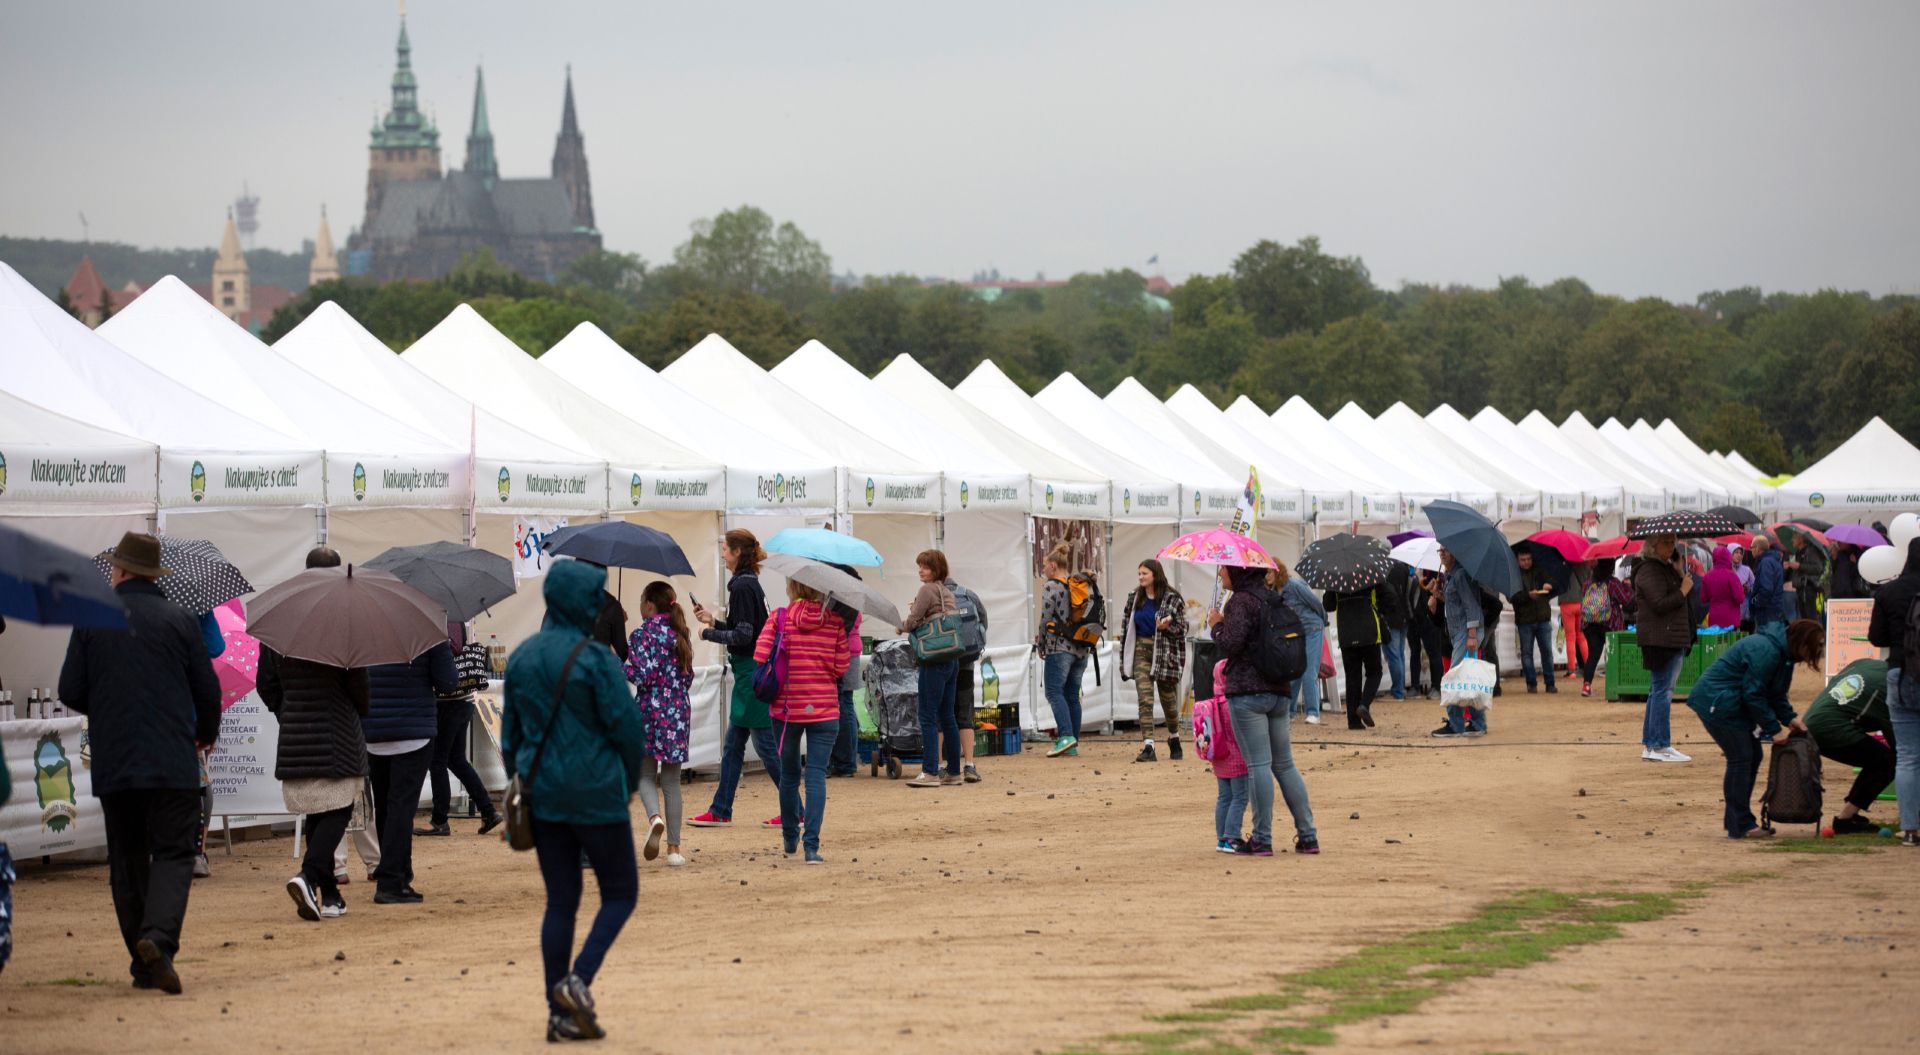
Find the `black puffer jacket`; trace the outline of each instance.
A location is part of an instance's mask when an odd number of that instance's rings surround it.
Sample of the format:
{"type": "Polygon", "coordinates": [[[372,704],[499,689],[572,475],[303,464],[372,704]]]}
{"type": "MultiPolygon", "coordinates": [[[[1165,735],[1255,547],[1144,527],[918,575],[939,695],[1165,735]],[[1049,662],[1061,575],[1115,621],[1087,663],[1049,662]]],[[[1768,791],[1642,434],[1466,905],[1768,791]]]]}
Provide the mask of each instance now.
{"type": "Polygon", "coordinates": [[[407,664],[387,664],[369,668],[370,688],[370,709],[362,724],[367,743],[383,743],[434,738],[437,728],[437,696],[458,692],[459,680],[451,645],[443,641],[407,664]]]}
{"type": "Polygon", "coordinates": [[[1636,642],[1643,651],[1651,648],[1690,649],[1694,639],[1694,628],[1688,595],[1682,592],[1682,573],[1671,564],[1650,557],[1636,561],[1632,575],[1637,617],[1636,642]]]}
{"type": "Polygon", "coordinates": [[[278,754],[274,776],[278,780],[343,778],[362,775],[366,772],[365,747],[361,719],[370,709],[369,673],[365,668],[347,669],[284,656],[262,647],[257,688],[264,704],[279,720],[278,754]]]}
{"type": "MultiPolygon", "coordinates": [[[[1916,597],[1920,597],[1920,537],[1909,542],[1907,559],[1901,574],[1891,581],[1881,585],[1873,593],[1874,603],[1870,618],[1868,637],[1871,644],[1889,649],[1888,662],[1890,667],[1903,667],[1907,615],[1916,597]]],[[[1908,677],[1920,672],[1906,671],[1908,677]]]]}

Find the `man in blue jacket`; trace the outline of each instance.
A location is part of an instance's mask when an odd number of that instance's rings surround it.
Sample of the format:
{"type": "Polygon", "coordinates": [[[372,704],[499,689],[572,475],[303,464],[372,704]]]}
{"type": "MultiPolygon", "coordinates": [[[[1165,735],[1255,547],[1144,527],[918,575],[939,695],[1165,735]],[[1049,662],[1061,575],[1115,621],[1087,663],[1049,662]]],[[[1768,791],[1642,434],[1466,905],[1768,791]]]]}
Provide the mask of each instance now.
{"type": "Polygon", "coordinates": [[[431,763],[432,743],[438,727],[438,695],[450,695],[458,691],[459,677],[450,643],[443,641],[409,663],[369,667],[370,707],[362,723],[367,746],[380,846],[380,862],[373,872],[376,904],[411,904],[425,900],[412,886],[411,839],[422,788],[431,763]]]}
{"type": "Polygon", "coordinates": [[[1750,616],[1756,629],[1771,623],[1783,623],[1785,618],[1784,603],[1784,569],[1780,555],[1767,534],[1754,535],[1752,551],[1754,555],[1754,583],[1752,593],[1748,599],[1750,616]]]}

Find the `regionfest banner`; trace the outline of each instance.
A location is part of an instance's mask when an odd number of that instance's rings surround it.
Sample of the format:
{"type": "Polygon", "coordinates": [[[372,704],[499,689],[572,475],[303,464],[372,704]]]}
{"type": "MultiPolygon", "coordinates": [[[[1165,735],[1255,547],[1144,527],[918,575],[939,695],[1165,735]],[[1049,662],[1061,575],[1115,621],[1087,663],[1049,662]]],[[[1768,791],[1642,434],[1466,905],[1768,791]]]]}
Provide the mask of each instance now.
{"type": "Polygon", "coordinates": [[[223,816],[282,815],[287,814],[280,783],[276,778],[278,731],[277,719],[265,706],[257,692],[250,692],[223,711],[219,737],[206,766],[213,795],[213,814],[223,816]]]}
{"type": "Polygon", "coordinates": [[[96,848],[106,844],[102,811],[92,791],[84,718],[73,717],[42,720],[0,721],[0,749],[11,787],[10,799],[0,808],[0,842],[6,843],[12,856],[18,859],[96,848]]]}
{"type": "Polygon", "coordinates": [[[835,508],[835,471],[831,468],[797,468],[780,470],[728,469],[725,474],[726,484],[725,506],[729,512],[757,512],[795,510],[829,511],[835,508]]]}
{"type": "Polygon", "coordinates": [[[38,446],[11,445],[0,449],[0,509],[34,505],[61,505],[78,504],[122,506],[131,509],[150,509],[154,506],[158,457],[157,449],[150,446],[74,449],[38,446]]]}
{"type": "Polygon", "coordinates": [[[464,508],[468,503],[469,469],[465,456],[451,455],[440,458],[416,458],[328,453],[328,499],[332,506],[464,508]]]}
{"type": "Polygon", "coordinates": [[[324,462],[320,452],[276,452],[252,456],[227,452],[193,452],[163,451],[159,457],[159,506],[170,509],[319,505],[325,503],[324,462]]]}
{"type": "Polygon", "coordinates": [[[476,458],[474,464],[474,508],[480,512],[602,512],[608,508],[608,469],[605,463],[545,463],[476,458]]]}

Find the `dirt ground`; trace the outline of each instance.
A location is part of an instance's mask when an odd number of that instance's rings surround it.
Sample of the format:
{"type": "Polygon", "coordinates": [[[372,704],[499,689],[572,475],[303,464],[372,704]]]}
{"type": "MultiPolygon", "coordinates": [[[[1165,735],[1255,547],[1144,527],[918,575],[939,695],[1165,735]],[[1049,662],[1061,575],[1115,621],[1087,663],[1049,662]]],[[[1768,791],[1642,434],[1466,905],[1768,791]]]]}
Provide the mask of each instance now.
{"type": "MultiPolygon", "coordinates": [[[[1271,975],[1324,965],[1360,945],[1464,918],[1478,905],[1521,888],[1662,890],[1705,881],[1711,892],[1674,915],[1524,969],[1467,982],[1412,1014],[1344,1027],[1338,1047],[1359,1051],[1755,1052],[1843,1044],[1854,1054],[1920,1050],[1920,853],[1889,845],[1856,855],[1781,854],[1719,834],[1719,757],[1690,713],[1676,705],[1673,726],[1693,765],[1655,765],[1638,759],[1639,705],[1507,692],[1483,741],[1433,742],[1437,703],[1382,701],[1376,731],[1350,734],[1341,719],[1293,729],[1325,851],[1320,857],[1228,858],[1212,851],[1213,780],[1198,761],[1132,765],[1137,740],[1091,741],[1078,759],[1047,760],[1036,752],[981,760],[984,784],[924,791],[865,777],[830,781],[823,869],[780,857],[776,833],[756,827],[686,832],[689,868],[643,863],[641,904],[594,986],[614,1050],[671,1052],[1058,1051],[1221,996],[1271,988],[1271,975]]],[[[172,998],[128,988],[103,867],[21,867],[14,962],[0,979],[0,1052],[172,1051],[531,1050],[542,1045],[544,1018],[537,934],[543,899],[532,856],[515,854],[457,821],[455,838],[416,844],[418,906],[375,907],[356,860],[344,919],[300,922],[281,886],[293,870],[289,838],[244,842],[195,888],[179,965],[187,993],[172,998]]],[[[749,773],[737,815],[754,819],[776,813],[772,787],[749,773]]],[[[688,789],[689,814],[704,809],[711,783],[688,789]]],[[[1837,802],[1846,782],[1830,769],[1828,797],[1837,802]]]]}

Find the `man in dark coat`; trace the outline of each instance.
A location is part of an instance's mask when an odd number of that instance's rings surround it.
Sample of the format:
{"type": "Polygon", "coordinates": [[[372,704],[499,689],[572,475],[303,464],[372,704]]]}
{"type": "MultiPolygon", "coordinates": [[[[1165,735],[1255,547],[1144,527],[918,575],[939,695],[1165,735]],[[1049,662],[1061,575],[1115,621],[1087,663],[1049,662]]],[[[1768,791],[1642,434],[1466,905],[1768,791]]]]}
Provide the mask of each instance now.
{"type": "Polygon", "coordinates": [[[458,690],[459,678],[450,643],[443,641],[408,663],[379,665],[369,668],[370,707],[362,722],[368,755],[380,844],[380,862],[373,872],[376,904],[407,904],[423,902],[424,897],[412,888],[411,841],[421,791],[431,763],[433,739],[438,729],[438,697],[458,690]]]}
{"type": "Polygon", "coordinates": [[[1785,571],[1780,553],[1770,537],[1764,534],[1754,536],[1752,544],[1754,584],[1748,598],[1749,616],[1757,628],[1770,622],[1785,622],[1785,600],[1784,593],[1785,571]]]}
{"type": "Polygon", "coordinates": [[[113,586],[128,610],[128,630],[74,629],[59,680],[60,698],[70,709],[90,716],[93,791],[101,802],[108,844],[111,889],[135,987],[179,994],[182,985],[174,967],[191,884],[199,811],[200,773],[197,746],[211,746],[219,731],[221,692],[195,615],[164,597],[154,580],[168,572],[160,564],[160,544],[155,536],[128,532],[109,556],[113,586]]]}
{"type": "Polygon", "coordinates": [[[1410,619],[1410,592],[1412,588],[1412,568],[1408,565],[1395,561],[1384,586],[1380,613],[1386,628],[1384,647],[1384,658],[1389,678],[1389,694],[1393,699],[1402,700],[1406,696],[1408,624],[1410,619]]]}

